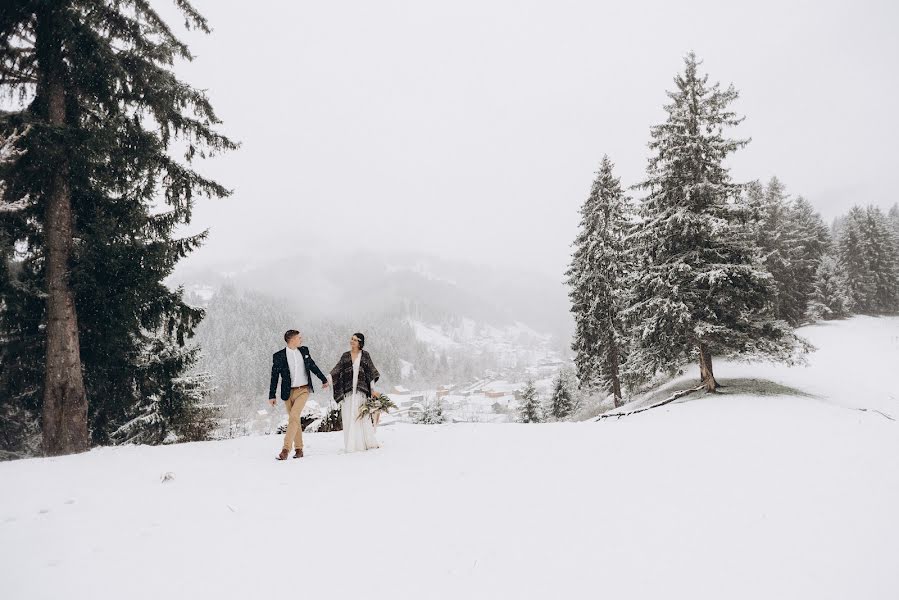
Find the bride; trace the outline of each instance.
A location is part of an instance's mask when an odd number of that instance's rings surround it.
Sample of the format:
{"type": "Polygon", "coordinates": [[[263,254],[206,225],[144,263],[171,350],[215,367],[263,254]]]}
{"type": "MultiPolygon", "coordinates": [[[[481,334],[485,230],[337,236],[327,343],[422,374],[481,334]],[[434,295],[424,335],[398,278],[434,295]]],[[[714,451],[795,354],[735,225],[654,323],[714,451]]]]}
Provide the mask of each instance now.
{"type": "Polygon", "coordinates": [[[365,338],[362,333],[356,333],[351,337],[350,351],[343,354],[337,364],[331,371],[333,394],[336,401],[341,404],[342,422],[346,452],[362,451],[379,447],[375,434],[375,427],[370,417],[358,418],[360,407],[372,396],[377,397],[381,395],[372,389],[372,384],[378,380],[380,375],[373,363],[369,353],[364,350],[365,338]]]}

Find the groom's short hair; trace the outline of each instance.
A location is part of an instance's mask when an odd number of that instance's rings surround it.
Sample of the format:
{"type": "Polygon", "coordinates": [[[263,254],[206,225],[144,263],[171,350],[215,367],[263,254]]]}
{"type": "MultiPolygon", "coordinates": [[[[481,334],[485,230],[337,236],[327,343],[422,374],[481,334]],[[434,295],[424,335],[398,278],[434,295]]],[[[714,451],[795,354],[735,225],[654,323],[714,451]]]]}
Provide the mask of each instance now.
{"type": "Polygon", "coordinates": [[[284,340],[285,342],[289,342],[292,338],[300,334],[301,333],[297,330],[291,329],[285,332],[284,336],[284,340]]]}

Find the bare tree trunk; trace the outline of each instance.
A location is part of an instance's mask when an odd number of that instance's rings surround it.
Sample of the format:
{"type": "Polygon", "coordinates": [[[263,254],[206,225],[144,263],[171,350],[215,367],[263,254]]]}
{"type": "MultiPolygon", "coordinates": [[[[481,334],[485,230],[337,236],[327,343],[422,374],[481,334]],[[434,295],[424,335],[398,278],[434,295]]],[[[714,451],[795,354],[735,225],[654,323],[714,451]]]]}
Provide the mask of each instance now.
{"type": "Polygon", "coordinates": [[[713,374],[712,357],[706,345],[700,342],[699,349],[700,377],[707,393],[713,393],[718,389],[718,384],[713,374]]]}
{"type": "MultiPolygon", "coordinates": [[[[49,455],[61,455],[89,450],[89,437],[87,421],[87,401],[81,368],[79,336],[74,298],[69,281],[69,266],[73,242],[73,218],[68,160],[64,159],[48,167],[54,171],[46,193],[47,204],[43,229],[46,251],[47,315],[47,336],[42,429],[44,454],[49,455]]],[[[47,7],[39,14],[36,31],[36,43],[41,84],[40,94],[44,97],[46,118],[51,126],[64,126],[66,122],[64,67],[61,41],[55,36],[54,7],[47,7]]]]}

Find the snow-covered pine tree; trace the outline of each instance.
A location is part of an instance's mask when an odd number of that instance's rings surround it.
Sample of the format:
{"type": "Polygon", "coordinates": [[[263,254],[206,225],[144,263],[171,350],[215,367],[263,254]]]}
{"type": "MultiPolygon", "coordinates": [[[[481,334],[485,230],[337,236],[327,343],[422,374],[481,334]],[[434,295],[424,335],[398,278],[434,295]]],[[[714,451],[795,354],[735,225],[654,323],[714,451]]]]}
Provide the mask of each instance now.
{"type": "Polygon", "coordinates": [[[712,362],[713,355],[764,358],[788,361],[807,346],[786,323],[771,316],[769,300],[772,289],[771,277],[761,263],[752,228],[747,225],[748,209],[740,198],[741,185],[733,183],[723,160],[749,141],[725,137],[725,128],[736,126],[743,120],[728,108],[739,95],[732,85],[723,91],[718,84],[708,85],[708,76],[698,74],[699,62],[692,52],[685,59],[685,70],[675,78],[676,89],[668,94],[672,102],[664,107],[668,115],[666,122],[651,129],[653,155],[649,161],[646,180],[638,186],[648,192],[639,209],[640,222],[630,241],[637,260],[633,282],[634,303],[626,311],[634,330],[636,347],[630,359],[657,370],[670,370],[698,358],[701,380],[709,393],[717,389],[712,362]]]}
{"type": "Polygon", "coordinates": [[[766,185],[762,186],[754,182],[747,186],[747,210],[752,215],[755,242],[761,254],[762,263],[772,278],[774,292],[771,299],[773,313],[777,318],[787,320],[784,315],[786,309],[794,299],[792,272],[790,260],[790,244],[788,238],[788,222],[789,200],[785,187],[777,177],[772,177],[766,185]]]}
{"type": "Polygon", "coordinates": [[[836,246],[842,236],[842,232],[848,217],[843,215],[834,218],[830,227],[830,236],[834,246],[836,246]]]}
{"type": "Polygon", "coordinates": [[[849,309],[853,312],[868,312],[873,303],[874,287],[874,281],[868,266],[864,222],[865,218],[864,211],[860,206],[854,206],[839,224],[839,237],[837,243],[839,266],[846,283],[846,293],[849,304],[849,309]]]}
{"type": "Polygon", "coordinates": [[[887,217],[893,231],[898,245],[899,243],[899,203],[895,203],[888,212],[887,217]]]}
{"type": "Polygon", "coordinates": [[[813,289],[808,309],[808,318],[812,320],[829,320],[847,317],[849,313],[849,302],[846,292],[846,282],[840,271],[837,261],[833,256],[828,254],[823,256],[817,267],[813,289]]]}
{"type": "Polygon", "coordinates": [[[575,391],[571,385],[571,379],[563,368],[557,375],[553,382],[553,392],[546,411],[551,418],[558,420],[563,420],[567,418],[574,412],[576,405],[575,391]]]}
{"type": "Polygon", "coordinates": [[[581,209],[580,229],[574,243],[575,248],[570,266],[567,272],[569,292],[576,328],[572,346],[575,353],[575,363],[581,384],[585,389],[601,388],[614,394],[615,406],[619,406],[622,398],[621,367],[626,358],[627,340],[621,313],[626,304],[628,256],[623,245],[629,224],[629,198],[622,192],[619,179],[613,176],[613,163],[604,155],[588,197],[581,209]]]}
{"type": "MultiPolygon", "coordinates": [[[[177,262],[200,244],[205,235],[177,239],[178,228],[188,222],[197,196],[223,197],[229,191],[191,169],[193,159],[236,147],[234,143],[215,131],[218,120],[205,94],[177,79],[172,70],[173,61],[192,57],[147,0],[23,0],[0,12],[0,72],[4,86],[21,109],[0,114],[0,136],[22,131],[15,148],[23,152],[17,160],[0,167],[5,206],[20,206],[15,212],[4,211],[0,224],[0,247],[8,260],[12,246],[23,251],[10,271],[16,277],[0,311],[3,354],[12,366],[0,376],[0,395],[7,394],[42,412],[43,450],[52,455],[86,450],[91,443],[105,443],[142,397],[137,392],[161,395],[171,382],[158,380],[159,389],[151,393],[135,379],[148,331],[160,331],[182,345],[203,314],[183,302],[181,290],[171,290],[163,283],[177,262]],[[184,159],[173,156],[176,141],[184,159]]],[[[188,26],[209,32],[205,19],[185,0],[176,0],[188,26]]]]}
{"type": "Polygon", "coordinates": [[[855,205],[850,211],[841,227],[837,246],[839,263],[846,280],[846,288],[851,310],[858,313],[875,314],[893,313],[899,310],[899,252],[893,232],[886,218],[878,207],[870,206],[865,209],[855,205]]]}
{"type": "Polygon", "coordinates": [[[754,181],[746,186],[747,211],[750,216],[755,235],[755,242],[761,253],[762,261],[767,271],[772,275],[775,293],[772,299],[774,315],[795,327],[801,324],[805,317],[813,287],[815,270],[829,242],[829,232],[810,204],[802,196],[792,201],[779,179],[773,176],[765,187],[754,181]]]}
{"type": "Polygon", "coordinates": [[[113,443],[158,444],[206,440],[214,432],[221,408],[209,402],[211,390],[211,379],[207,373],[185,375],[197,362],[199,348],[184,348],[169,337],[163,335],[149,338],[144,343],[137,367],[139,371],[135,378],[141,388],[138,403],[129,408],[127,421],[109,436],[113,443]]]}
{"type": "Polygon", "coordinates": [[[890,314],[899,312],[899,248],[891,226],[887,218],[877,206],[868,206],[865,211],[864,234],[867,241],[866,245],[868,268],[872,275],[874,284],[871,311],[880,314],[890,314]]]}
{"type": "Polygon", "coordinates": [[[564,367],[562,370],[562,374],[565,381],[565,384],[572,394],[573,404],[572,413],[575,413],[581,409],[585,400],[585,391],[582,391],[575,368],[564,367]]]}
{"type": "Polygon", "coordinates": [[[794,300],[785,312],[784,318],[795,326],[804,322],[809,311],[809,305],[816,293],[817,271],[832,244],[830,233],[820,216],[803,196],[799,196],[792,204],[789,214],[789,238],[791,246],[791,262],[795,293],[794,300]]]}
{"type": "Polygon", "coordinates": [[[543,422],[544,418],[536,388],[532,380],[528,380],[521,394],[519,410],[519,421],[523,423],[538,423],[543,422]]]}

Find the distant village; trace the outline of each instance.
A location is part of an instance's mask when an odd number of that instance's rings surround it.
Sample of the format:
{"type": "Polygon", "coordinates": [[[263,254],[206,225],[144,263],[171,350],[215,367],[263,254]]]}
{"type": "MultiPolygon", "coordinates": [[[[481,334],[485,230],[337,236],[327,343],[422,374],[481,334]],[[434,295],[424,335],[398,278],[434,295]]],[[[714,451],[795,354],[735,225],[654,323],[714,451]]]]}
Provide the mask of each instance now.
{"type": "MultiPolygon", "coordinates": [[[[411,389],[399,384],[384,391],[398,407],[380,418],[380,426],[388,426],[395,423],[416,423],[429,422],[424,418],[427,413],[439,412],[444,423],[502,423],[515,422],[522,391],[528,379],[533,382],[541,399],[548,400],[552,392],[553,380],[567,363],[556,356],[546,356],[539,363],[517,372],[515,378],[510,371],[496,372],[488,371],[482,379],[464,384],[446,384],[428,389],[411,389]]],[[[275,411],[263,407],[247,422],[232,425],[237,427],[233,435],[245,435],[249,433],[276,433],[284,429],[288,420],[279,406],[275,411]]],[[[303,413],[303,423],[307,430],[317,430],[328,411],[337,408],[327,392],[319,392],[309,399],[303,413]]]]}
{"type": "Polygon", "coordinates": [[[514,421],[522,391],[528,378],[532,380],[540,396],[547,399],[552,391],[553,379],[565,364],[560,360],[547,360],[526,369],[526,379],[521,381],[506,380],[501,373],[488,372],[485,378],[465,385],[440,385],[436,389],[422,390],[411,390],[403,386],[396,386],[388,393],[399,409],[382,419],[380,423],[387,424],[394,421],[419,422],[423,414],[438,402],[446,422],[469,422],[500,423],[514,421]]]}

